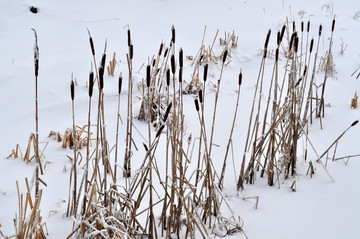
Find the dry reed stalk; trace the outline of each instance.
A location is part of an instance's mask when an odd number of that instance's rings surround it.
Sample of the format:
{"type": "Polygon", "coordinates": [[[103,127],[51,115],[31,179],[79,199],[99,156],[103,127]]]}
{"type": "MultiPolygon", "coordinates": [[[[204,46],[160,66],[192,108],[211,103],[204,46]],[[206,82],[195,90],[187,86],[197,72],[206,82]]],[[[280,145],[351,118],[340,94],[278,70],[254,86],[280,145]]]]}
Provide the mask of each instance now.
{"type": "Polygon", "coordinates": [[[230,146],[230,142],[232,142],[232,135],[234,130],[236,119],[238,109],[240,94],[240,89],[242,82],[242,71],[240,71],[238,82],[238,90],[236,103],[234,116],[229,138],[225,154],[225,159],[224,157],[223,165],[219,181],[219,183],[218,187],[219,187],[221,191],[223,187],[223,182],[225,174],[226,164],[226,162],[230,146]]]}
{"type": "Polygon", "coordinates": [[[115,183],[116,185],[117,175],[117,169],[118,165],[117,165],[118,147],[118,142],[119,128],[120,110],[120,98],[122,87],[122,74],[120,73],[118,84],[118,108],[116,120],[117,124],[116,133],[116,141],[115,152],[115,156],[114,173],[115,183]]]}

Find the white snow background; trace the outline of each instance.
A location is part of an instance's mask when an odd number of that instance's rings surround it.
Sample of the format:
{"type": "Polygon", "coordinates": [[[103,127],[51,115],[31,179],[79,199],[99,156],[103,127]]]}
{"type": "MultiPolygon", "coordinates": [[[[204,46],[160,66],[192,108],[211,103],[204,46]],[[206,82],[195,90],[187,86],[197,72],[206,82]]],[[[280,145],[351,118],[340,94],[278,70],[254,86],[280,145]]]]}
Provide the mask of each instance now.
{"type": "MultiPolygon", "coordinates": [[[[139,68],[156,54],[161,42],[169,43],[171,36],[171,26],[175,25],[177,50],[182,47],[185,55],[195,56],[200,47],[204,29],[206,25],[205,45],[210,45],[218,28],[221,38],[225,32],[234,32],[239,37],[238,48],[232,52],[231,63],[225,67],[219,101],[219,110],[216,121],[215,142],[219,147],[214,150],[215,166],[221,168],[234,112],[238,74],[241,68],[243,72],[239,113],[234,132],[235,176],[233,165],[229,161],[226,172],[224,193],[235,212],[245,221],[244,229],[248,238],[360,238],[360,158],[351,158],[346,166],[343,161],[328,162],[327,168],[336,181],[332,182],[319,163],[315,163],[316,173],[312,179],[306,173],[308,165],[303,158],[302,149],[298,154],[298,176],[281,182],[281,187],[269,187],[265,179],[259,177],[254,185],[245,185],[245,190],[241,192],[236,191],[236,180],[240,169],[253,93],[262,56],[258,54],[263,45],[268,29],[272,30],[269,49],[276,49],[276,33],[288,19],[295,19],[298,27],[301,21],[311,21],[311,33],[315,38],[319,24],[323,24],[323,35],[320,50],[321,56],[327,50],[333,17],[336,16],[336,26],[334,34],[333,53],[337,76],[328,80],[325,98],[326,108],[321,131],[318,119],[310,126],[310,137],[318,152],[322,153],[351,123],[360,118],[360,109],[350,109],[350,101],[356,91],[360,92],[360,79],[350,75],[360,66],[360,16],[360,2],[356,0],[310,1],[281,0],[259,0],[249,1],[227,0],[58,0],[0,0],[0,225],[0,231],[6,236],[14,235],[13,219],[18,211],[16,180],[20,181],[20,189],[25,192],[25,177],[31,179],[36,164],[26,164],[20,159],[6,158],[18,143],[24,152],[30,133],[35,131],[35,88],[33,58],[34,36],[32,28],[37,30],[40,53],[39,84],[39,142],[50,141],[44,153],[48,164],[42,179],[49,185],[43,188],[43,196],[40,208],[49,232],[49,238],[65,238],[72,232],[72,219],[64,217],[67,206],[69,171],[63,172],[64,166],[69,168],[71,164],[66,154],[72,155],[69,149],[65,150],[53,139],[47,137],[51,130],[62,132],[72,126],[70,84],[72,73],[78,84],[75,91],[76,124],[81,125],[87,124],[88,98],[86,84],[92,61],[87,29],[91,32],[99,62],[107,38],[107,62],[115,51],[118,64],[115,77],[105,76],[105,107],[107,132],[110,142],[115,142],[117,99],[117,78],[121,71],[124,76],[121,112],[122,119],[126,118],[127,65],[125,55],[127,51],[127,26],[130,26],[134,48],[134,76],[136,81],[141,81],[145,74],[145,67],[138,73],[139,68]],[[259,195],[259,209],[254,208],[254,201],[242,198],[259,195]],[[297,182],[297,192],[291,192],[290,186],[295,178],[297,182]],[[347,47],[343,55],[339,54],[342,41],[347,47]],[[32,6],[38,7],[39,11],[36,15],[28,10],[32,6]]],[[[338,157],[360,153],[360,126],[356,125],[340,141],[337,151],[338,157]]],[[[191,132],[194,138],[199,135],[199,125],[193,103],[194,96],[185,96],[186,138],[191,132]]],[[[211,64],[209,69],[211,82],[216,82],[220,72],[220,65],[211,64]]],[[[144,150],[140,146],[133,159],[133,168],[143,161],[144,150]]],[[[191,62],[185,60],[184,80],[190,82],[191,62]]],[[[267,62],[265,79],[270,80],[273,60],[267,62]]],[[[121,126],[119,139],[123,145],[125,138],[125,125],[121,126]]],[[[135,120],[135,125],[146,133],[146,124],[135,120]]],[[[205,93],[208,101],[213,103],[214,93],[210,90],[205,93]]],[[[135,116],[140,108],[140,100],[135,97],[135,116]]],[[[134,132],[135,142],[141,146],[143,139],[134,132]]],[[[241,232],[228,238],[246,238],[241,232]]],[[[222,48],[216,40],[215,51],[220,52],[222,48]]],[[[208,106],[208,118],[210,123],[212,109],[208,106]]],[[[311,153],[308,160],[316,161],[315,154],[311,153]]],[[[164,161],[158,160],[159,167],[164,167],[164,161]]],[[[118,158],[122,159],[123,151],[121,147],[118,158]]]]}

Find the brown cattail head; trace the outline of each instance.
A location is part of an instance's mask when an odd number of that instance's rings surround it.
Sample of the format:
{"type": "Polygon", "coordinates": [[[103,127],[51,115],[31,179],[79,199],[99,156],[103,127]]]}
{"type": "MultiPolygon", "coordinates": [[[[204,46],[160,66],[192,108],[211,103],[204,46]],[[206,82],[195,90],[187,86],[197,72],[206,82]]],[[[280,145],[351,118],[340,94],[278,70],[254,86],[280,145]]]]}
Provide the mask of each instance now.
{"type": "Polygon", "coordinates": [[[294,50],[297,54],[299,42],[299,39],[296,35],[294,42],[294,50]]]}
{"type": "Polygon", "coordinates": [[[355,126],[359,121],[360,120],[358,120],[354,121],[351,125],[351,127],[355,126]]]}
{"type": "Polygon", "coordinates": [[[122,89],[122,83],[123,77],[122,79],[122,74],[120,73],[118,85],[118,93],[120,96],[122,89]]]}
{"type": "Polygon", "coordinates": [[[166,57],[168,53],[169,49],[170,48],[166,48],[164,53],[164,57],[166,57]]]}
{"type": "Polygon", "coordinates": [[[148,152],[148,148],[146,144],[144,142],[143,145],[146,152],[148,152]]]}
{"type": "Polygon", "coordinates": [[[307,65],[305,65],[303,74],[304,78],[307,72],[307,65]]]}
{"type": "Polygon", "coordinates": [[[163,48],[163,44],[164,46],[163,41],[160,46],[159,53],[158,51],[158,56],[162,56],[161,55],[163,48]]]}
{"type": "Polygon", "coordinates": [[[89,97],[92,97],[93,93],[94,78],[94,76],[93,72],[90,72],[89,77],[89,97]]]}
{"type": "Polygon", "coordinates": [[[239,87],[242,83],[242,70],[240,70],[238,81],[238,82],[239,87]]]}
{"type": "Polygon", "coordinates": [[[164,115],[163,122],[167,122],[166,121],[168,117],[172,106],[172,102],[171,101],[167,108],[164,115]]]}
{"type": "Polygon", "coordinates": [[[203,103],[203,92],[201,88],[198,93],[199,97],[200,104],[201,103],[203,103]]]}
{"type": "Polygon", "coordinates": [[[301,25],[301,32],[305,31],[304,30],[304,22],[302,20],[301,25]]]}
{"type": "Polygon", "coordinates": [[[322,25],[320,25],[319,28],[319,38],[321,36],[322,30],[322,25]]]}
{"type": "Polygon", "coordinates": [[[71,96],[72,102],[74,99],[74,94],[75,96],[74,89],[74,82],[72,79],[71,84],[71,96]]]}
{"type": "Polygon", "coordinates": [[[129,28],[127,32],[128,40],[128,47],[132,46],[131,45],[131,33],[129,28]]]}
{"type": "Polygon", "coordinates": [[[106,54],[105,52],[102,56],[101,62],[101,66],[104,70],[105,68],[106,58],[106,54]]]}
{"type": "Polygon", "coordinates": [[[296,25],[294,20],[293,22],[293,31],[294,33],[296,29],[296,25]]]}
{"type": "Polygon", "coordinates": [[[223,61],[223,65],[225,62],[228,54],[228,50],[226,48],[223,55],[222,63],[223,61]]]}
{"type": "Polygon", "coordinates": [[[129,50],[130,59],[132,60],[133,58],[133,44],[131,44],[129,50]]]}
{"type": "Polygon", "coordinates": [[[183,50],[184,49],[180,48],[179,55],[179,63],[181,69],[183,66],[183,50]]]}
{"type": "Polygon", "coordinates": [[[152,67],[155,67],[156,61],[156,59],[153,59],[152,63],[152,67]]]}
{"type": "Polygon", "coordinates": [[[307,27],[307,32],[311,31],[310,30],[310,20],[308,20],[307,27]]]}
{"type": "Polygon", "coordinates": [[[289,47],[289,51],[291,51],[293,44],[297,35],[296,32],[294,32],[291,37],[289,47]]]}
{"type": "Polygon", "coordinates": [[[102,90],[104,85],[103,79],[104,73],[104,69],[101,65],[99,68],[99,76],[100,90],[102,90]]]}
{"type": "Polygon", "coordinates": [[[169,88],[170,82],[170,69],[167,69],[166,74],[166,83],[169,88]]]}
{"type": "Polygon", "coordinates": [[[285,32],[286,26],[287,25],[283,25],[280,36],[280,41],[281,43],[285,32]]]}
{"type": "Polygon", "coordinates": [[[335,19],[334,17],[332,24],[332,33],[334,31],[335,25],[335,19]]]}
{"type": "Polygon", "coordinates": [[[172,37],[171,42],[174,43],[175,43],[175,28],[173,24],[171,31],[172,31],[172,37]]]}
{"type": "Polygon", "coordinates": [[[37,33],[35,29],[31,29],[34,31],[35,38],[34,55],[34,61],[35,73],[35,77],[39,76],[38,75],[39,67],[39,51],[38,44],[37,33]]]}
{"type": "Polygon", "coordinates": [[[281,34],[279,30],[277,33],[277,45],[279,46],[281,42],[280,41],[281,34]]]}
{"type": "Polygon", "coordinates": [[[310,45],[310,53],[312,53],[313,46],[314,42],[314,39],[312,39],[310,45]]]}
{"type": "Polygon", "coordinates": [[[155,138],[158,138],[161,134],[163,130],[165,125],[162,125],[159,129],[157,133],[156,134],[155,138]]]}
{"type": "Polygon", "coordinates": [[[277,48],[275,54],[275,62],[278,62],[279,50],[279,48],[277,48]]]}
{"type": "Polygon", "coordinates": [[[38,58],[34,60],[35,70],[35,76],[38,77],[39,65],[39,59],[38,58]]]}
{"type": "Polygon", "coordinates": [[[194,100],[196,111],[200,112],[199,111],[199,104],[198,99],[196,99],[194,100]]]}
{"type": "Polygon", "coordinates": [[[91,48],[92,54],[94,57],[95,55],[95,51],[92,37],[91,38],[91,35],[89,39],[91,48]]]}
{"type": "Polygon", "coordinates": [[[183,69],[182,66],[179,70],[179,81],[181,84],[182,80],[182,77],[183,69]]]}
{"type": "Polygon", "coordinates": [[[151,69],[150,65],[147,66],[146,75],[146,83],[147,87],[150,87],[151,79],[151,69]]]}
{"type": "Polygon", "coordinates": [[[297,87],[303,79],[301,76],[300,78],[296,84],[295,87],[297,87]]]}
{"type": "Polygon", "coordinates": [[[174,55],[171,55],[171,68],[172,74],[175,74],[176,72],[175,57],[174,55]]]}
{"type": "Polygon", "coordinates": [[[204,82],[206,82],[208,73],[208,65],[207,63],[204,67],[204,73],[203,78],[204,82]]]}
{"type": "Polygon", "coordinates": [[[267,55],[267,48],[265,48],[264,51],[263,58],[265,59],[267,55]]]}
{"type": "Polygon", "coordinates": [[[271,33],[271,29],[270,28],[267,34],[266,39],[264,46],[264,48],[267,48],[268,46],[269,41],[271,33]]]}

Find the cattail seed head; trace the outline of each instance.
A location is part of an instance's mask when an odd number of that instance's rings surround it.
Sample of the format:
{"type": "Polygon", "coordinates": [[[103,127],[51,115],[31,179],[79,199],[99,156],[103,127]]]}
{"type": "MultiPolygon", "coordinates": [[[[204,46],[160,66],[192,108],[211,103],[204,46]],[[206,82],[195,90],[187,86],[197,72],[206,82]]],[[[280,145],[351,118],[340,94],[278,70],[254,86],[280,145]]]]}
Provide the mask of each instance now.
{"type": "Polygon", "coordinates": [[[294,32],[291,37],[289,47],[289,51],[291,51],[294,41],[297,35],[296,32],[294,32]]]}
{"type": "Polygon", "coordinates": [[[294,50],[297,54],[299,42],[299,39],[296,35],[294,42],[294,50]]]}
{"type": "Polygon", "coordinates": [[[75,96],[74,89],[74,82],[72,79],[71,84],[71,88],[70,86],[71,90],[71,98],[73,102],[74,99],[74,94],[75,96]]]}
{"type": "Polygon", "coordinates": [[[166,74],[166,83],[169,88],[170,82],[170,69],[167,69],[166,74]]]}
{"type": "Polygon", "coordinates": [[[313,46],[314,42],[314,39],[312,39],[310,45],[310,53],[312,53],[313,46]]]}
{"type": "Polygon", "coordinates": [[[129,50],[130,59],[132,60],[133,58],[133,44],[131,44],[129,50]]]}
{"type": "Polygon", "coordinates": [[[301,25],[301,32],[305,31],[304,30],[304,22],[302,20],[301,25]]]}
{"type": "Polygon", "coordinates": [[[99,68],[99,76],[100,90],[102,90],[104,85],[103,79],[104,73],[104,69],[101,65],[99,68]]]}
{"type": "Polygon", "coordinates": [[[267,48],[268,46],[269,41],[271,33],[271,29],[270,28],[267,34],[266,39],[264,46],[264,48],[267,48]]]}
{"type": "Polygon", "coordinates": [[[168,53],[169,49],[170,48],[166,48],[164,53],[164,57],[166,57],[168,53]]]}
{"type": "Polygon", "coordinates": [[[39,65],[39,59],[35,59],[34,63],[35,65],[35,76],[38,77],[39,65]]]}
{"type": "Polygon", "coordinates": [[[208,73],[208,65],[207,63],[204,67],[204,73],[203,78],[204,82],[206,82],[208,73]]]}
{"type": "Polygon", "coordinates": [[[281,43],[286,29],[286,25],[283,25],[280,36],[280,43],[281,43]]]}
{"type": "Polygon", "coordinates": [[[105,68],[106,58],[106,54],[104,53],[102,56],[101,62],[101,66],[104,70],[105,68]]]}
{"type": "Polygon", "coordinates": [[[128,47],[130,47],[131,43],[131,33],[129,28],[127,32],[128,40],[128,47]]]}
{"type": "Polygon", "coordinates": [[[164,46],[163,41],[160,46],[159,53],[158,51],[158,56],[162,56],[161,55],[163,48],[163,44],[164,46]]]}
{"type": "Polygon", "coordinates": [[[146,83],[147,87],[150,87],[151,79],[151,69],[150,65],[147,66],[146,75],[146,83]]]}
{"type": "Polygon", "coordinates": [[[94,57],[95,55],[95,51],[92,37],[91,38],[91,35],[89,39],[91,48],[92,54],[94,57]]]}
{"type": "Polygon", "coordinates": [[[200,104],[201,103],[203,103],[203,92],[201,88],[198,93],[199,97],[200,104]]]}
{"type": "Polygon", "coordinates": [[[354,121],[351,125],[351,127],[355,126],[359,121],[360,120],[358,120],[354,121]]]}
{"type": "Polygon", "coordinates": [[[238,83],[239,87],[242,83],[242,69],[239,74],[238,83]]]}
{"type": "Polygon", "coordinates": [[[307,32],[311,31],[310,30],[310,19],[307,24],[307,32]]]}
{"type": "Polygon", "coordinates": [[[156,61],[156,59],[153,59],[152,63],[152,67],[155,67],[156,61]]]}
{"type": "Polygon", "coordinates": [[[89,97],[92,97],[93,93],[94,77],[94,73],[92,72],[90,72],[89,77],[89,97]]]}
{"type": "Polygon", "coordinates": [[[332,32],[334,32],[335,24],[335,19],[334,17],[332,24],[332,32]]]}
{"type": "Polygon", "coordinates": [[[267,55],[267,48],[265,48],[264,51],[263,58],[265,59],[267,55]]]}
{"type": "Polygon", "coordinates": [[[279,48],[277,48],[275,54],[275,62],[278,62],[279,50],[279,48]]]}
{"type": "Polygon", "coordinates": [[[171,42],[174,43],[175,43],[175,28],[173,24],[171,31],[172,31],[172,37],[171,42]]]}
{"type": "Polygon", "coordinates": [[[172,106],[172,102],[171,101],[167,108],[164,115],[163,122],[167,122],[166,121],[168,117],[172,106]]]}
{"type": "Polygon", "coordinates": [[[277,45],[279,46],[281,42],[280,41],[281,34],[279,30],[277,33],[277,45]]]}
{"type": "Polygon", "coordinates": [[[157,133],[156,134],[155,138],[158,138],[161,134],[163,130],[165,125],[162,125],[159,129],[157,133]]]}
{"type": "Polygon", "coordinates": [[[307,72],[307,65],[305,65],[303,74],[304,78],[307,72]]]}
{"type": "Polygon", "coordinates": [[[143,145],[146,152],[148,152],[148,148],[146,144],[144,142],[143,145]]]}
{"type": "Polygon", "coordinates": [[[122,79],[122,74],[120,73],[118,85],[118,93],[120,96],[122,89],[122,83],[123,77],[122,79]]]}
{"type": "Polygon", "coordinates": [[[184,49],[180,48],[179,55],[179,63],[181,69],[183,66],[183,50],[184,49]]]}
{"type": "Polygon", "coordinates": [[[322,25],[320,25],[319,28],[319,38],[321,36],[322,30],[322,25]]]}
{"type": "Polygon", "coordinates": [[[198,99],[196,99],[194,100],[196,111],[200,112],[199,111],[199,104],[198,99]]]}
{"type": "Polygon", "coordinates": [[[171,68],[172,74],[175,74],[176,72],[175,57],[174,55],[171,55],[171,68]]]}
{"type": "Polygon", "coordinates": [[[293,31],[294,33],[296,29],[296,25],[294,20],[293,22],[293,31]]]}
{"type": "Polygon", "coordinates": [[[179,81],[181,84],[182,80],[182,77],[183,69],[182,66],[179,70],[179,81]]]}
{"type": "Polygon", "coordinates": [[[228,50],[226,48],[223,55],[222,63],[223,61],[223,65],[225,62],[228,54],[228,50]]]}

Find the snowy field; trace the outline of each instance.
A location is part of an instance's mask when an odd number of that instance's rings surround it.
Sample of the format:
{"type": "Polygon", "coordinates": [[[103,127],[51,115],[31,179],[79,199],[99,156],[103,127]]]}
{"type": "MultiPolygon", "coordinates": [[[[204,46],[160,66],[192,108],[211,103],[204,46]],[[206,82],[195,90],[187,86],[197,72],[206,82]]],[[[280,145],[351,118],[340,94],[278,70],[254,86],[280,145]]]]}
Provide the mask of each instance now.
{"type": "MultiPolygon", "coordinates": [[[[71,78],[76,79],[75,96],[75,120],[77,125],[84,126],[88,120],[88,75],[93,63],[87,28],[91,33],[95,45],[96,59],[99,63],[107,40],[107,66],[115,51],[117,64],[114,77],[105,73],[104,88],[106,130],[111,147],[115,144],[118,95],[118,78],[121,71],[124,78],[120,112],[123,122],[120,126],[119,137],[119,162],[123,162],[126,129],[128,68],[126,58],[127,48],[127,31],[130,26],[134,49],[133,74],[135,84],[142,82],[146,75],[146,66],[157,53],[161,42],[168,46],[171,39],[171,26],[176,28],[176,57],[180,48],[184,50],[184,67],[183,78],[185,83],[190,83],[193,70],[192,61],[185,56],[196,57],[202,42],[206,47],[211,46],[218,29],[218,35],[213,48],[217,56],[225,48],[219,44],[219,38],[224,38],[225,32],[239,36],[236,48],[232,49],[230,63],[224,67],[219,97],[212,158],[216,170],[220,173],[231,128],[236,103],[238,74],[242,69],[243,77],[238,113],[232,138],[234,159],[229,155],[224,182],[223,193],[236,216],[243,220],[243,231],[226,237],[234,238],[360,238],[360,157],[332,161],[334,147],[329,151],[326,169],[336,181],[332,181],[321,164],[316,162],[316,155],[309,145],[306,162],[303,148],[307,138],[301,137],[298,142],[298,152],[297,175],[285,180],[282,175],[274,187],[267,186],[267,179],[257,176],[255,184],[244,184],[244,190],[237,191],[237,186],[254,92],[262,57],[262,50],[268,29],[272,30],[268,51],[276,50],[276,34],[288,20],[291,30],[293,20],[299,32],[301,23],[311,21],[310,36],[317,40],[319,24],[323,25],[323,32],[319,46],[319,55],[323,56],[328,48],[333,18],[336,19],[332,51],[336,73],[335,77],[328,78],[325,96],[325,116],[322,120],[322,130],[319,119],[315,118],[309,128],[309,138],[320,155],[333,143],[335,139],[355,121],[360,119],[360,107],[353,109],[349,106],[356,91],[360,94],[360,79],[355,79],[360,70],[353,74],[360,66],[360,4],[358,0],[309,1],[271,0],[242,1],[234,0],[135,0],[77,0],[48,1],[44,0],[1,0],[0,5],[0,133],[0,236],[15,236],[14,221],[18,208],[17,180],[22,192],[26,192],[25,178],[33,178],[36,165],[33,161],[27,165],[21,158],[7,158],[18,143],[24,153],[31,133],[35,131],[34,33],[31,29],[36,29],[40,54],[38,86],[39,102],[39,135],[40,149],[47,145],[43,153],[46,167],[41,178],[48,186],[40,185],[43,192],[40,209],[48,232],[48,238],[65,238],[73,231],[73,219],[65,216],[68,202],[71,161],[72,149],[64,149],[54,138],[48,136],[50,131],[57,131],[62,134],[73,125],[70,92],[71,78]],[[314,162],[315,172],[311,179],[307,173],[310,159],[314,162]],[[32,5],[38,8],[38,13],[34,14],[29,10],[32,5]],[[296,193],[289,187],[296,181],[296,193]],[[255,198],[258,197],[258,204],[255,210],[255,198]]],[[[199,137],[200,127],[194,104],[195,95],[184,95],[184,139],[199,137]]],[[[355,125],[337,143],[336,158],[360,154],[360,125],[355,125]]],[[[210,129],[216,89],[215,84],[220,76],[221,64],[209,63],[209,78],[205,95],[208,104],[205,110],[206,126],[210,129]]],[[[134,141],[140,150],[133,153],[132,164],[133,172],[139,168],[146,153],[142,146],[147,137],[147,124],[143,121],[134,120],[134,124],[141,133],[134,131],[134,141]]],[[[261,103],[265,109],[274,60],[271,56],[265,65],[264,80],[264,97],[261,103]]],[[[141,105],[141,93],[135,88],[133,102],[134,117],[138,115],[141,105]]],[[[159,147],[157,161],[161,173],[165,171],[164,150],[159,147]]],[[[96,122],[97,92],[92,107],[92,122],[96,122]]],[[[282,73],[287,58],[280,53],[279,66],[282,73]]],[[[196,168],[197,159],[194,153],[189,172],[196,168]]],[[[161,207],[155,207],[155,218],[160,217],[161,207]]],[[[318,83],[323,82],[323,72],[316,75],[318,83]]],[[[118,173],[118,184],[124,184],[122,173],[118,173]]],[[[230,215],[228,208],[224,206],[223,215],[230,215]]],[[[79,165],[79,178],[84,174],[79,165]]],[[[157,131],[152,128],[152,137],[157,131]]],[[[163,138],[159,145],[166,144],[163,138]]],[[[218,238],[213,234],[208,237],[218,238]]]]}

